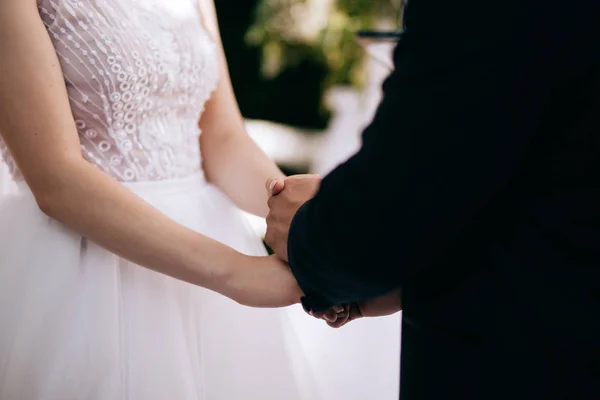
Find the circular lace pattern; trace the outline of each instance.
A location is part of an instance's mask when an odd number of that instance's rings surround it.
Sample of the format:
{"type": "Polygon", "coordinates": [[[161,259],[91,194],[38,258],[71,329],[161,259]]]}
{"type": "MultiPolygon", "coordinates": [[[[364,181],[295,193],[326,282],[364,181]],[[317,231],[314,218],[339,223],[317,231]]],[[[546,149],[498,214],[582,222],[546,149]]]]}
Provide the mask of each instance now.
{"type": "MultiPolygon", "coordinates": [[[[121,181],[140,181],[172,179],[191,175],[200,169],[198,121],[205,105],[217,84],[219,67],[214,44],[209,38],[200,21],[196,0],[38,0],[40,15],[46,26],[62,66],[72,111],[80,139],[82,154],[92,164],[121,181]]],[[[0,140],[0,152],[16,179],[20,178],[17,166],[4,145],[0,140]]]]}

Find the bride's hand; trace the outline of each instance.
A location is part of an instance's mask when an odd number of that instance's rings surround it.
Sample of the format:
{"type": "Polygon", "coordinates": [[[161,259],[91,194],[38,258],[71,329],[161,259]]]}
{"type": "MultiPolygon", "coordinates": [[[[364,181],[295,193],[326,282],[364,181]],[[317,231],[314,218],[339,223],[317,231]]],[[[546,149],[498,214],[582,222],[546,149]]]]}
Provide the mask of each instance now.
{"type": "Polygon", "coordinates": [[[287,264],[277,257],[273,256],[257,257],[243,256],[241,263],[236,268],[230,279],[224,294],[240,304],[252,307],[270,308],[285,307],[299,302],[303,294],[287,264]]]}

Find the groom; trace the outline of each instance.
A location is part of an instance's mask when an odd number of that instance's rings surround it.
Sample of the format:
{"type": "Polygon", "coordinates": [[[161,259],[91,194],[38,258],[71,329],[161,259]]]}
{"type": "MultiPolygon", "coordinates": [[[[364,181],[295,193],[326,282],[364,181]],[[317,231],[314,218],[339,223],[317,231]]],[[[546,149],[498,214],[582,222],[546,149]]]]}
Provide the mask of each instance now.
{"type": "MultiPolygon", "coordinates": [[[[267,242],[289,264],[304,292],[303,306],[315,316],[339,304],[352,304],[351,317],[391,313],[400,309],[400,288],[403,308],[401,394],[402,400],[507,400],[600,399],[600,1],[510,0],[499,2],[480,0],[411,0],[405,14],[406,31],[394,54],[395,70],[384,84],[384,98],[371,125],[364,132],[362,149],[321,181],[313,176],[288,177],[282,192],[271,197],[267,242]]],[[[327,317],[334,326],[338,322],[335,313],[327,317]]],[[[342,311],[341,324],[350,320],[342,311]]]]}

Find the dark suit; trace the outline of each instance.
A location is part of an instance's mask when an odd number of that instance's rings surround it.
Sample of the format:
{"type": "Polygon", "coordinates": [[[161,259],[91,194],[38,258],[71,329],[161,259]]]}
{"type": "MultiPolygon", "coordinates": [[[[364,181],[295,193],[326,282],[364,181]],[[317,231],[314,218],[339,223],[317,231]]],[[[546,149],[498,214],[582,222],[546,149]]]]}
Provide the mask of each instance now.
{"type": "Polygon", "coordinates": [[[306,295],[305,306],[319,311],[335,304],[371,299],[402,286],[403,304],[401,395],[402,400],[427,399],[600,399],[600,1],[559,1],[411,0],[406,11],[406,30],[394,54],[395,70],[384,84],[384,98],[371,125],[364,132],[362,150],[323,179],[319,193],[299,210],[293,221],[288,242],[290,265],[306,295]]]}

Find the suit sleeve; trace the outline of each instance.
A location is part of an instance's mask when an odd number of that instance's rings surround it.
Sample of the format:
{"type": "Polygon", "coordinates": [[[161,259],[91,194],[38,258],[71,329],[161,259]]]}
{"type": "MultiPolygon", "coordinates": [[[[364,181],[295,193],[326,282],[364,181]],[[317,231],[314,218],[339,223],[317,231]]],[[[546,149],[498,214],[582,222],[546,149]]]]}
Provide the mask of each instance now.
{"type": "Polygon", "coordinates": [[[290,266],[305,293],[305,309],[322,310],[335,304],[367,300],[401,287],[411,273],[432,263],[447,250],[466,228],[473,224],[491,201],[508,185],[526,154],[527,148],[540,126],[547,100],[558,83],[559,71],[567,67],[554,54],[568,54],[568,37],[557,37],[555,23],[560,20],[550,11],[531,19],[533,10],[524,8],[525,2],[506,2],[505,7],[488,10],[490,2],[478,1],[451,2],[439,0],[410,2],[406,14],[406,30],[394,54],[395,70],[385,83],[383,100],[372,123],[364,132],[361,151],[324,178],[318,194],[302,206],[293,219],[288,242],[290,266]]]}

